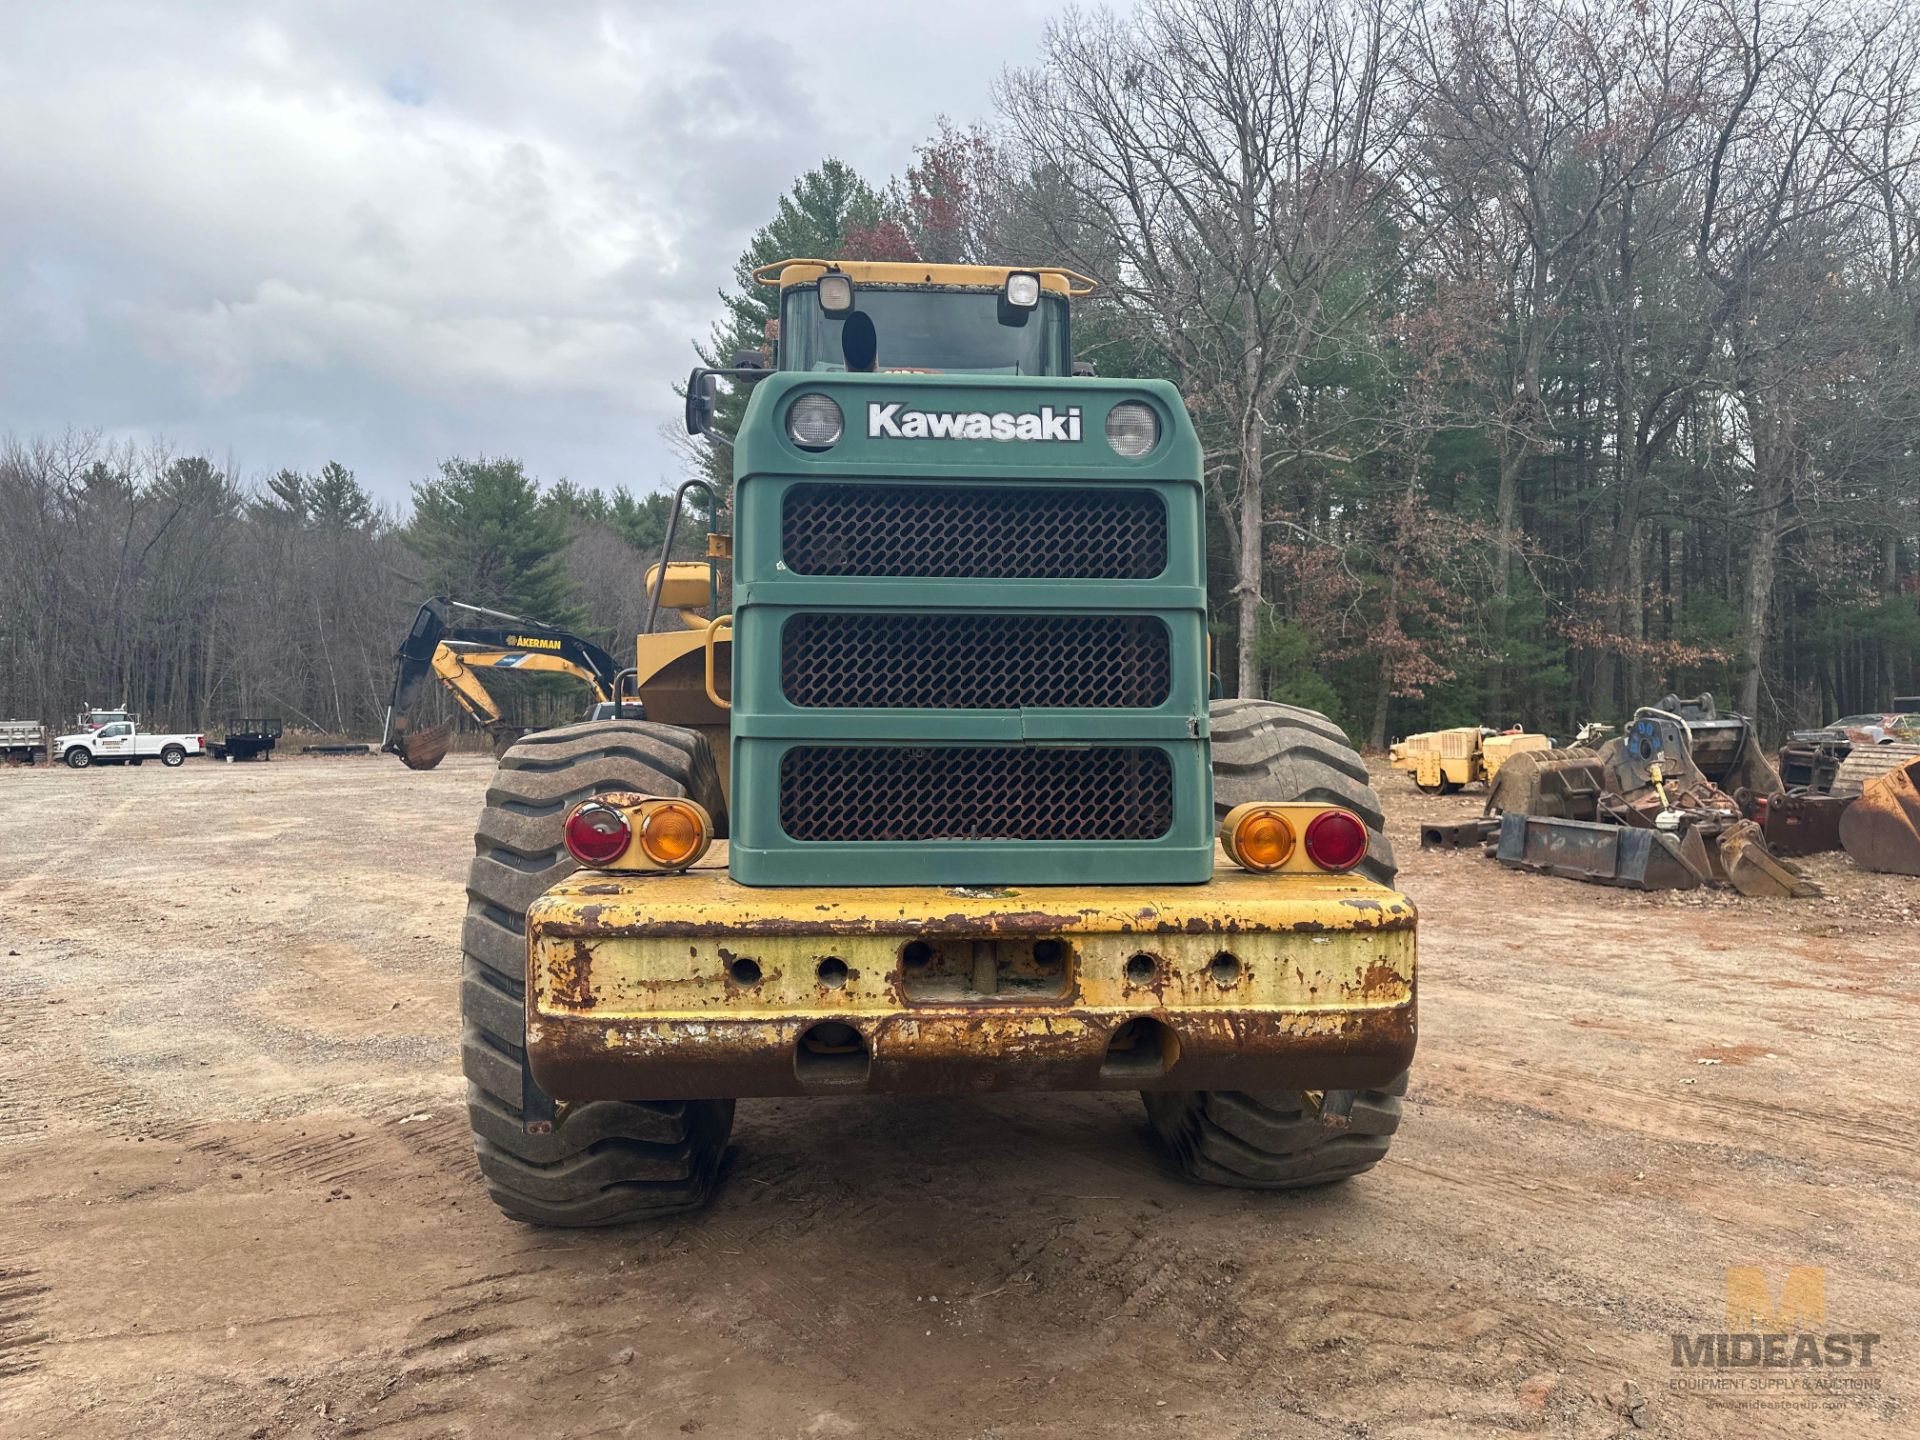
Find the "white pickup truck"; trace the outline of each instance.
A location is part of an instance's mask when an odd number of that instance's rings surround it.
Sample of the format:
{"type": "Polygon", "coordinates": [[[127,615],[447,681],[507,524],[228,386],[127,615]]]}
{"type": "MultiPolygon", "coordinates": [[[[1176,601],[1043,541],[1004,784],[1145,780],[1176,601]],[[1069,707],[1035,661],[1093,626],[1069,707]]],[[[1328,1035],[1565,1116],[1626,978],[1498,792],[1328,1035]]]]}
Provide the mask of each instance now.
{"type": "Polygon", "coordinates": [[[154,734],[141,732],[133,720],[118,720],[95,729],[56,738],[53,743],[54,758],[78,770],[96,763],[129,763],[137,765],[149,758],[157,758],[168,767],[178,767],[190,755],[205,754],[204,734],[154,734]]]}

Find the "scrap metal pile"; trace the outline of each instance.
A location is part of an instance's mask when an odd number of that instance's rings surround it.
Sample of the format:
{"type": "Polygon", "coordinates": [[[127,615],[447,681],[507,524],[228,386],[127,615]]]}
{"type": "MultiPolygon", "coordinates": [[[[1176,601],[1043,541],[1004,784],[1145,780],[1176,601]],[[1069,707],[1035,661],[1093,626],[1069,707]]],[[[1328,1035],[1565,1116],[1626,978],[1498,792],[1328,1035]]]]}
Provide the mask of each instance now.
{"type": "Polygon", "coordinates": [[[1746,895],[1800,897],[1819,893],[1791,858],[1841,848],[1865,869],[1920,876],[1920,746],[1879,739],[1858,739],[1826,769],[1804,774],[1806,753],[1790,744],[1782,757],[1798,784],[1791,791],[1761,748],[1749,718],[1717,711],[1710,695],[1687,700],[1668,695],[1659,706],[1641,708],[1623,735],[1602,743],[1513,754],[1491,780],[1486,820],[1423,829],[1422,845],[1481,844],[1506,866],[1646,891],[1726,886],[1746,895]]]}

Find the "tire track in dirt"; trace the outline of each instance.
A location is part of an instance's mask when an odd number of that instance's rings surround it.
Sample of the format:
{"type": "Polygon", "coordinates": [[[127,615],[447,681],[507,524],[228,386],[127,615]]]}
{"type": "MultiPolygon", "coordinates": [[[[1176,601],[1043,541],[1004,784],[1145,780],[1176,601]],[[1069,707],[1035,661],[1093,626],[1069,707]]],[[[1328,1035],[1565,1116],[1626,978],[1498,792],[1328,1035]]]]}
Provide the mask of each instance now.
{"type": "Polygon", "coordinates": [[[42,1311],[53,1286],[42,1279],[39,1272],[19,1260],[0,1260],[0,1380],[23,1376],[39,1368],[38,1351],[52,1336],[42,1325],[42,1311]]]}
{"type": "Polygon", "coordinates": [[[1762,1097],[1736,1098],[1709,1094],[1686,1096],[1653,1087],[1624,1083],[1596,1073],[1549,1068],[1479,1055],[1456,1058],[1445,1077],[1428,1082],[1432,1092],[1458,1104],[1512,1109],[1521,1096],[1529,1107],[1549,1109],[1554,1120],[1602,1126],[1640,1137],[1722,1147],[1743,1145],[1758,1154],[1778,1154],[1782,1135],[1792,1135],[1802,1147],[1807,1136],[1818,1135],[1822,1152],[1843,1152],[1861,1170],[1883,1172],[1889,1160],[1913,1154],[1912,1133],[1855,1112],[1847,1114],[1844,1125],[1836,1125],[1834,1110],[1792,1105],[1762,1097]],[[1614,1107],[1597,1103],[1596,1094],[1624,1102],[1614,1107]],[[1472,1089],[1462,1083],[1473,1076],[1488,1082],[1472,1089]],[[1550,1082],[1557,1093],[1543,1097],[1544,1082],[1550,1082]]]}

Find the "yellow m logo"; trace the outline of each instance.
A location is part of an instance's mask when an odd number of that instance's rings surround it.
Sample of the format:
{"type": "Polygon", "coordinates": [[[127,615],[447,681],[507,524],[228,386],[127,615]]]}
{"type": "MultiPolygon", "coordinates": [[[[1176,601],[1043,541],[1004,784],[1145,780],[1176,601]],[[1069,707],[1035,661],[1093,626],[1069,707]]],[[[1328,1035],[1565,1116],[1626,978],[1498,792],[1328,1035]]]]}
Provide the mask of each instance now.
{"type": "Polygon", "coordinates": [[[1825,1272],[1823,1267],[1792,1266],[1787,1269],[1777,1305],[1769,1295],[1766,1272],[1760,1267],[1729,1267],[1726,1272],[1727,1330],[1734,1333],[1778,1334],[1815,1331],[1825,1326],[1826,1310],[1824,1287],[1825,1272]]]}

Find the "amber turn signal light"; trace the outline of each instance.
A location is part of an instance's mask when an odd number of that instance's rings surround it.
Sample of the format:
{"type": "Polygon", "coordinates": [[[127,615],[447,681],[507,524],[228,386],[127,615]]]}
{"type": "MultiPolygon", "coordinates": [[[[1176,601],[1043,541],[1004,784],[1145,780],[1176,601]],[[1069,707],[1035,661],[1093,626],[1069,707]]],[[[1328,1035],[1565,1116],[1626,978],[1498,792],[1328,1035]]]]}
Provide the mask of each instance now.
{"type": "Polygon", "coordinates": [[[639,846],[648,859],[661,867],[671,869],[683,868],[704,854],[711,841],[710,823],[702,807],[690,801],[661,801],[648,804],[642,808],[638,830],[639,846]]]}
{"type": "Polygon", "coordinates": [[[1244,869],[1262,873],[1279,870],[1293,854],[1296,844],[1295,830],[1287,816],[1271,805],[1254,802],[1235,807],[1225,818],[1219,835],[1230,858],[1244,869]]]}

